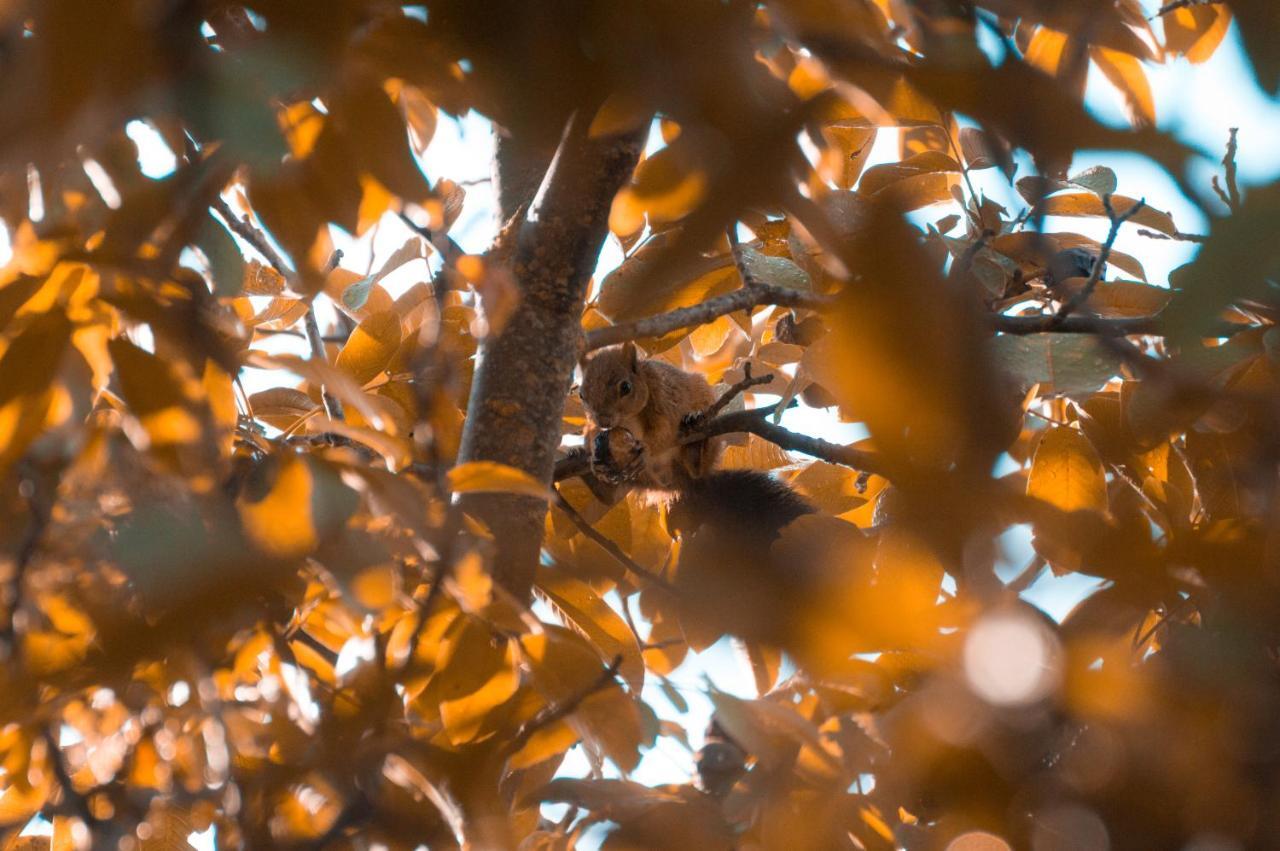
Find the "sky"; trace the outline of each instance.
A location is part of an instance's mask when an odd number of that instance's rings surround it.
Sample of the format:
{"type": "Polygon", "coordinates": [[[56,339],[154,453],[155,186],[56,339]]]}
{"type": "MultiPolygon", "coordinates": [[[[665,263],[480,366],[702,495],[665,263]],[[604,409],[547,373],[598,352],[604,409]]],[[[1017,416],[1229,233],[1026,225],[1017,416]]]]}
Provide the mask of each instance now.
{"type": "MultiPolygon", "coordinates": [[[[1241,185],[1268,183],[1280,175],[1280,106],[1258,88],[1242,51],[1235,24],[1221,47],[1207,63],[1192,67],[1184,60],[1146,67],[1154,89],[1158,124],[1206,154],[1195,166],[1194,178],[1206,184],[1215,171],[1231,127],[1239,127],[1239,163],[1241,185]]],[[[454,120],[443,115],[421,165],[432,182],[444,178],[467,185],[466,204],[451,233],[468,253],[483,253],[496,233],[493,192],[488,181],[493,144],[489,122],[474,112],[454,120]]],[[[727,639],[699,656],[693,655],[671,678],[689,705],[687,713],[678,713],[651,679],[642,696],[665,718],[675,720],[687,729],[696,748],[711,713],[706,684],[743,697],[755,697],[750,670],[727,639]]],[[[1099,164],[1111,167],[1119,177],[1119,191],[1170,213],[1182,232],[1204,232],[1208,222],[1160,169],[1136,155],[1083,151],[1076,156],[1071,173],[1099,164]]],[[[1141,256],[1152,284],[1167,285],[1169,272],[1194,257],[1194,244],[1149,240],[1127,225],[1116,242],[1116,250],[1141,256]]],[[[411,236],[394,217],[387,219],[367,245],[355,244],[338,231],[334,240],[347,250],[341,265],[366,275],[411,236]]],[[[1058,621],[1099,583],[1080,574],[1055,579],[1048,571],[1024,596],[1058,621]]],[[[645,784],[685,782],[693,769],[692,754],[669,738],[661,738],[630,777],[645,784]]],[[[846,443],[866,435],[860,426],[838,422],[832,412],[803,408],[789,412],[783,422],[791,429],[846,443]]],[[[153,129],[135,121],[128,130],[140,148],[144,174],[158,178],[172,172],[177,162],[153,129]]],[[[1118,126],[1127,126],[1121,97],[1094,68],[1088,85],[1087,106],[1100,120],[1118,126]]],[[[1029,529],[1015,526],[1001,539],[1006,554],[1005,575],[1016,573],[1029,557],[1029,529]]],[[[972,174],[978,189],[1012,209],[1021,203],[995,169],[972,174]]],[[[1048,220],[1047,229],[1071,228],[1100,239],[1106,236],[1106,220],[1048,220]]],[[[897,130],[881,130],[868,165],[897,158],[897,130]]],[[[597,282],[623,259],[619,245],[611,237],[603,249],[595,277],[597,282]]],[[[406,267],[384,282],[394,293],[426,275],[421,263],[406,267]]],[[[245,382],[250,393],[277,385],[280,377],[246,371],[245,382]]],[[[589,769],[579,749],[568,758],[560,774],[581,777],[589,769]]],[[[305,342],[277,335],[272,348],[306,354],[305,342]]],[[[212,832],[190,837],[197,849],[213,848],[212,832]]],[[[0,233],[0,262],[9,255],[7,233],[0,233]]],[[[1028,173],[1029,161],[1023,157],[1018,177],[1028,173]]],[[[47,832],[48,822],[31,827],[34,832],[47,832]]],[[[649,148],[662,144],[655,133],[649,148]]]]}

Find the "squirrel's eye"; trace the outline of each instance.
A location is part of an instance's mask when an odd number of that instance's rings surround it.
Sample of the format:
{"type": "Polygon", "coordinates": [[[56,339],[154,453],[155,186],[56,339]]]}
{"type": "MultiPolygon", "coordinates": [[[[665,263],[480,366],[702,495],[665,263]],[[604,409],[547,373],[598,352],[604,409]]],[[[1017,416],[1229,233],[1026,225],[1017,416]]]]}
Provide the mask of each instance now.
{"type": "Polygon", "coordinates": [[[626,396],[630,394],[632,390],[632,385],[630,381],[624,380],[619,383],[618,388],[620,396],[626,396]]]}

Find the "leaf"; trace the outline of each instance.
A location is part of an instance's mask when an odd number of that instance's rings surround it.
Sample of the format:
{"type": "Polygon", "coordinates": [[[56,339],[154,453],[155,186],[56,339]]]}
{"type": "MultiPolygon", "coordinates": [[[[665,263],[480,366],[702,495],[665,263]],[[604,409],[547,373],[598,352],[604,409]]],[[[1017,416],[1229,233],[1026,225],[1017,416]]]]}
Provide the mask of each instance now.
{"type": "Polygon", "coordinates": [[[249,537],[264,551],[276,557],[287,558],[305,555],[318,547],[319,536],[311,511],[314,483],[310,467],[302,459],[292,456],[276,456],[280,458],[278,467],[273,470],[274,480],[266,484],[265,491],[255,498],[247,497],[238,501],[242,521],[249,537]]]}
{"type": "MultiPolygon", "coordinates": [[[[1175,295],[1173,290],[1132,281],[1112,280],[1097,283],[1092,293],[1082,306],[1086,310],[1103,318],[1144,317],[1157,315],[1168,305],[1175,295]]],[[[1060,294],[1062,298],[1069,298],[1082,289],[1086,282],[1085,278],[1076,277],[1064,280],[1054,288],[1055,294],[1060,294]]]]}
{"type": "Polygon", "coordinates": [[[401,323],[399,315],[391,308],[369,315],[358,324],[336,358],[335,366],[349,374],[357,382],[364,385],[383,372],[399,348],[401,340],[401,323]]]}
{"type": "Polygon", "coordinates": [[[1280,241],[1275,237],[1280,223],[1280,181],[1249,190],[1239,213],[1216,220],[1211,225],[1209,239],[1191,264],[1178,270],[1174,284],[1184,292],[1166,311],[1170,331],[1179,343],[1192,343],[1216,317],[1219,311],[1238,298],[1272,299],[1274,291],[1271,281],[1280,269],[1280,241]]]}
{"type": "Polygon", "coordinates": [[[382,428],[384,422],[383,413],[368,393],[345,372],[319,360],[306,359],[293,355],[269,355],[260,351],[250,350],[246,360],[248,365],[264,369],[283,369],[303,377],[314,387],[323,386],[345,404],[356,409],[376,428],[382,428]]]}
{"type": "Polygon", "coordinates": [[[1021,336],[999,335],[990,344],[996,362],[1018,382],[1020,390],[1024,392],[1039,383],[1041,395],[1081,396],[1097,390],[1120,371],[1121,362],[1114,350],[1092,336],[1066,333],[1040,333],[1021,336]]]}
{"type": "Polygon", "coordinates": [[[764,254],[750,247],[741,248],[743,259],[743,264],[752,278],[761,283],[797,290],[812,291],[812,282],[808,274],[790,259],[764,254]]]}
{"type": "Polygon", "coordinates": [[[1156,118],[1155,104],[1150,83],[1139,61],[1129,54],[1102,47],[1090,47],[1090,56],[1111,83],[1121,92],[1128,107],[1132,122],[1137,125],[1154,125],[1156,118]]]}
{"type": "Polygon", "coordinates": [[[682,803],[678,795],[625,780],[586,780],[567,778],[557,778],[536,792],[536,801],[567,803],[589,811],[601,817],[621,822],[630,821],[661,805],[682,803]]]}
{"type": "Polygon", "coordinates": [[[71,340],[72,324],[60,309],[38,316],[27,325],[0,357],[0,407],[18,397],[43,392],[54,382],[59,366],[71,340]]]}
{"type": "Polygon", "coordinates": [[[616,656],[622,656],[619,672],[634,694],[640,694],[645,681],[645,666],[636,636],[620,615],[585,583],[568,576],[557,570],[541,567],[537,573],[536,590],[555,607],[569,626],[587,638],[599,651],[603,660],[610,662],[616,656]]]}
{"type": "MultiPolygon", "coordinates": [[[[1078,193],[1053,196],[1044,200],[1038,205],[1037,210],[1049,216],[1088,217],[1108,217],[1101,199],[1093,193],[1078,193]]],[[[1169,214],[1155,209],[1149,205],[1145,205],[1127,221],[1149,227],[1169,235],[1177,234],[1177,228],[1169,214]]],[[[1112,195],[1112,206],[1117,216],[1125,214],[1138,202],[1124,196],[1112,195]]]]}
{"type": "Polygon", "coordinates": [[[224,297],[240,295],[242,285],[248,276],[248,271],[243,253],[231,235],[219,221],[209,215],[204,217],[194,238],[195,245],[200,248],[207,261],[215,295],[224,297]]]}
{"type": "Polygon", "coordinates": [[[1228,32],[1231,20],[1231,12],[1222,4],[1202,5],[1197,4],[1176,9],[1162,16],[1166,51],[1174,55],[1182,54],[1193,64],[1204,63],[1214,54],[1228,32]]]}
{"type": "Polygon", "coordinates": [[[368,301],[376,280],[375,276],[369,275],[343,287],[340,298],[342,305],[352,313],[356,313],[363,309],[368,301]]]}
{"type": "Polygon", "coordinates": [[[249,401],[254,417],[276,428],[284,430],[294,424],[301,418],[319,409],[321,407],[305,393],[291,388],[274,388],[249,395],[249,401]]]}
{"type": "Polygon", "coordinates": [[[791,754],[803,747],[808,747],[829,762],[833,760],[824,745],[816,727],[790,706],[763,699],[747,701],[713,689],[709,695],[715,710],[714,720],[722,727],[731,739],[757,758],[766,766],[781,767],[791,754]]]}
{"type": "Polygon", "coordinates": [[[695,146],[682,136],[672,144],[647,157],[636,166],[633,181],[616,194],[610,211],[609,226],[614,233],[625,234],[634,232],[647,221],[652,225],[674,223],[688,215],[705,197],[709,182],[705,167],[694,155],[695,146]]]}
{"type": "Polygon", "coordinates": [[[962,154],[966,164],[972,170],[980,170],[1000,166],[1011,179],[1014,165],[1011,152],[1005,142],[990,132],[977,128],[965,127],[960,129],[959,137],[962,154]]]}
{"type": "MultiPolygon", "coordinates": [[[[1051,233],[1019,232],[996,237],[992,242],[993,249],[1016,263],[1025,277],[1041,275],[1059,251],[1081,247],[1096,257],[1100,252],[1101,244],[1093,239],[1075,233],[1051,233]]],[[[1145,281],[1145,271],[1139,261],[1132,256],[1112,250],[1109,255],[1109,264],[1125,271],[1139,279],[1145,281]]]]}
{"type": "Polygon", "coordinates": [[[608,96],[594,116],[588,130],[588,138],[597,139],[618,136],[636,131],[647,125],[653,116],[653,108],[631,93],[614,92],[608,96]]]}
{"type": "MultiPolygon", "coordinates": [[[[627,322],[702,302],[706,299],[732,291],[741,285],[732,257],[727,252],[708,256],[696,255],[654,279],[650,270],[665,261],[667,250],[679,231],[665,231],[648,239],[621,264],[604,278],[596,303],[598,311],[613,323],[627,322]]],[[[685,329],[668,335],[645,348],[651,352],[660,351],[673,345],[688,335],[689,329],[685,329]]]]}
{"type": "Polygon", "coordinates": [[[551,705],[561,705],[573,701],[581,701],[568,720],[581,735],[611,759],[625,772],[633,771],[639,760],[639,747],[653,742],[657,733],[657,723],[648,707],[624,692],[613,682],[600,689],[601,664],[598,652],[590,647],[583,638],[562,628],[549,626],[541,634],[527,634],[521,637],[520,644],[532,673],[535,686],[551,705]]]}
{"type": "Polygon", "coordinates": [[[1100,196],[1114,194],[1118,186],[1118,180],[1114,171],[1104,166],[1093,166],[1069,178],[1069,183],[1082,187],[1100,196]]]}
{"type": "Polygon", "coordinates": [[[489,461],[473,461],[457,465],[448,472],[448,482],[450,490],[455,493],[499,492],[519,494],[548,500],[549,494],[547,488],[526,472],[501,463],[489,461]]]}
{"type": "Polygon", "coordinates": [[[251,260],[244,264],[244,271],[240,294],[247,296],[272,295],[279,295],[284,292],[286,285],[284,277],[272,267],[255,260],[251,260]]]}
{"type": "Polygon", "coordinates": [[[438,120],[437,109],[418,87],[407,83],[401,83],[391,92],[409,128],[411,142],[417,156],[423,156],[435,133],[438,120]]]}
{"type": "MultiPolygon", "coordinates": [[[[520,684],[518,672],[509,660],[503,660],[489,678],[473,691],[451,700],[441,700],[440,713],[445,732],[452,744],[459,745],[474,740],[487,724],[488,717],[516,694],[520,684]]],[[[451,676],[457,669],[452,659],[449,667],[436,673],[434,677],[451,676]]]]}
{"type": "Polygon", "coordinates": [[[511,756],[507,766],[512,770],[527,768],[563,754],[580,741],[582,737],[568,723],[561,721],[536,730],[521,749],[511,756]]]}
{"type": "Polygon", "coordinates": [[[291,452],[274,455],[257,467],[237,503],[245,533],[265,553],[277,558],[297,558],[314,551],[321,542],[342,528],[356,508],[357,494],[342,483],[337,472],[316,459],[299,457],[291,452]]]}
{"type": "Polygon", "coordinates": [[[1108,508],[1105,472],[1101,459],[1089,439],[1079,430],[1065,426],[1056,426],[1047,430],[1041,438],[1034,454],[1027,482],[1027,494],[1047,502],[1064,511],[1090,510],[1105,513],[1108,508]]]}

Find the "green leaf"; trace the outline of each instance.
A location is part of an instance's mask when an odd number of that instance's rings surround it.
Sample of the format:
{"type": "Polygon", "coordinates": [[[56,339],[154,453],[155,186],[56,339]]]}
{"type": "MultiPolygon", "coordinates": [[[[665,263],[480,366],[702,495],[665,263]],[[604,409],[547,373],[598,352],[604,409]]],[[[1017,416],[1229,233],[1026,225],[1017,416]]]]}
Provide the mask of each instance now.
{"type": "Polygon", "coordinates": [[[349,285],[342,290],[341,299],[344,305],[352,312],[358,312],[364,307],[368,300],[373,287],[377,279],[377,275],[369,275],[349,285]]]}
{"type": "Polygon", "coordinates": [[[1102,166],[1093,166],[1070,178],[1069,182],[1089,190],[1100,196],[1115,193],[1118,187],[1118,181],[1115,172],[1109,168],[1102,166]]]}
{"type": "Polygon", "coordinates": [[[1119,373],[1121,363],[1118,355],[1101,341],[1089,335],[1060,333],[1040,333],[1022,336],[1000,335],[991,341],[992,353],[997,363],[1018,382],[1021,390],[1025,391],[1039,383],[1041,395],[1083,396],[1098,390],[1112,377],[1119,373]]]}
{"type": "Polygon", "coordinates": [[[790,259],[764,254],[749,247],[742,247],[744,265],[753,279],[761,283],[797,290],[812,291],[812,282],[808,274],[790,259]]]}

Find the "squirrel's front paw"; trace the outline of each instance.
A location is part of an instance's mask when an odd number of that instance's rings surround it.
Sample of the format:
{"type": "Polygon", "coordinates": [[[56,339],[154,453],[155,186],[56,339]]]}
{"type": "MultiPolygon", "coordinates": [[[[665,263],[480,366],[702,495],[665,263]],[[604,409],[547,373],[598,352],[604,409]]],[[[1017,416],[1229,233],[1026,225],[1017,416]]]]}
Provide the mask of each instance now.
{"type": "Polygon", "coordinates": [[[637,440],[626,428],[612,428],[596,434],[591,455],[591,466],[593,474],[603,481],[614,484],[633,478],[644,466],[645,449],[643,443],[637,440]]]}
{"type": "Polygon", "coordinates": [[[705,411],[697,411],[685,415],[682,419],[680,425],[681,431],[686,433],[696,431],[704,425],[707,419],[705,411]]]}

